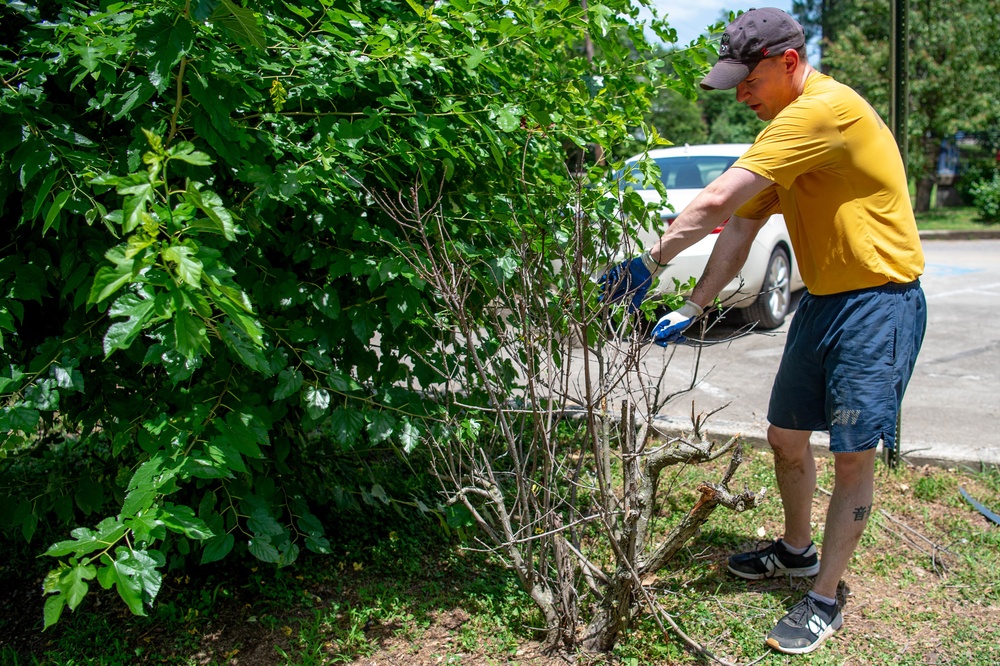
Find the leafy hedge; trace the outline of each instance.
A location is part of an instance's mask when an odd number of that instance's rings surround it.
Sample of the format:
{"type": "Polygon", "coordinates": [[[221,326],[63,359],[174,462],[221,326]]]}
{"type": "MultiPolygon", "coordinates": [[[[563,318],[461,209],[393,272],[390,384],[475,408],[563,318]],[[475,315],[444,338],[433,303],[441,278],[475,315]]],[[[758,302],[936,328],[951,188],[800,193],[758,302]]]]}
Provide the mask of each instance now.
{"type": "MultiPolygon", "coordinates": [[[[648,97],[663,85],[688,89],[706,54],[701,48],[679,52],[666,68],[626,0],[580,5],[563,0],[451,0],[424,6],[412,0],[260,2],[246,8],[230,0],[60,2],[10,2],[0,9],[0,212],[7,234],[0,253],[0,481],[0,529],[32,544],[80,524],[45,553],[58,561],[46,580],[45,626],[80,604],[93,580],[116,591],[137,615],[156,597],[168,557],[211,562],[241,551],[282,566],[294,562],[303,547],[321,554],[330,548],[320,510],[347,510],[364,500],[383,505],[400,499],[433,513],[434,503],[404,483],[386,488],[357,462],[374,451],[413,452],[440,406],[428,397],[445,365],[427,350],[441,323],[433,294],[400,257],[398,228],[371,199],[403,192],[437,214],[455,245],[481,268],[479,291],[467,295],[468,312],[480,312],[516,257],[506,252],[512,238],[558,239],[574,197],[598,203],[601,189],[582,187],[574,175],[588,146],[620,147],[648,110],[648,97]],[[584,47],[588,34],[596,48],[592,63],[584,47]]],[[[597,165],[583,182],[599,183],[606,167],[597,165]]],[[[669,40],[670,29],[655,20],[651,28],[669,40]]]]}

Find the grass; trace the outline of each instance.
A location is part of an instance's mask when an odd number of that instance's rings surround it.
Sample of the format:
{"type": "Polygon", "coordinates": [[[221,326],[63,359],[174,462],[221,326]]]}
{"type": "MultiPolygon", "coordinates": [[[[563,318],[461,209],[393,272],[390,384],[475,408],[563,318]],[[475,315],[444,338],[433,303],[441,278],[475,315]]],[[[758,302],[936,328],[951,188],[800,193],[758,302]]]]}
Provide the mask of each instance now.
{"type": "Polygon", "coordinates": [[[942,230],[965,231],[985,229],[997,229],[997,225],[984,222],[979,217],[977,209],[973,207],[937,207],[925,212],[916,214],[917,227],[922,230],[942,230]]]}
{"type": "MultiPolygon", "coordinates": [[[[30,563],[6,561],[0,570],[0,663],[5,665],[160,664],[542,664],[566,663],[539,655],[533,629],[541,622],[513,575],[483,553],[462,549],[442,538],[433,524],[398,517],[357,516],[339,532],[342,537],[332,556],[306,556],[290,569],[233,565],[168,572],[157,604],[145,619],[132,617],[113,594],[94,588],[82,607],[42,634],[40,580],[30,563]]],[[[894,472],[879,467],[874,514],[845,579],[845,627],[816,653],[793,659],[800,665],[988,664],[1000,662],[1000,527],[989,523],[958,496],[959,485],[993,509],[1000,508],[1000,472],[910,468],[894,472]]],[[[720,508],[698,536],[651,585],[655,596],[687,633],[720,656],[739,663],[784,664],[793,660],[766,650],[762,639],[779,616],[807,590],[809,581],[776,579],[749,583],[727,575],[724,564],[727,554],[781,534],[781,506],[775,495],[770,453],[754,450],[737,475],[733,488],[768,486],[771,498],[756,511],[736,515],[720,508]]],[[[641,616],[609,656],[578,656],[578,664],[681,665],[710,663],[691,654],[674,635],[662,635],[651,620],[641,616]]],[[[678,510],[661,518],[669,524],[693,501],[698,481],[718,479],[723,462],[710,468],[684,468],[674,484],[678,510]]],[[[821,541],[827,495],[820,490],[813,503],[817,542],[821,541]]],[[[830,460],[819,459],[821,488],[832,483],[830,460]]]]}

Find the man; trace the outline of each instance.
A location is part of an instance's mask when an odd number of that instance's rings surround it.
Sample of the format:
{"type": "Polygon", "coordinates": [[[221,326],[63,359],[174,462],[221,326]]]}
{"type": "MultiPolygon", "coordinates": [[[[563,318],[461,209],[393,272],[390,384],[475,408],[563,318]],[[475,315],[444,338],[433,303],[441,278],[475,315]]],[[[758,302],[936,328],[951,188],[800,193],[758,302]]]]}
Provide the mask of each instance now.
{"type": "Polygon", "coordinates": [[[719,60],[701,84],[706,89],[736,89],[736,97],[768,124],[751,148],[687,207],[650,251],[609,271],[603,285],[612,301],[627,297],[637,307],[660,267],[729,218],[709,261],[688,302],[656,323],[653,340],[663,346],[676,341],[742,266],[755,235],[771,214],[782,212],[807,290],[792,321],[770,400],[768,441],[773,450],[776,478],[784,508],[785,534],[763,549],[731,556],[728,568],[734,574],[752,581],[774,575],[816,576],[811,591],[781,619],[767,637],[768,646],[793,655],[812,651],[843,624],[835,593],[871,512],[876,445],[893,446],[899,405],[920,347],[926,322],[926,306],[919,282],[923,259],[901,158],[891,133],[873,109],[851,89],[814,70],[807,62],[802,27],[783,11],[767,8],[748,10],[727,27],[721,41],[719,60]],[[813,430],[829,430],[836,480],[826,519],[821,562],[811,540],[810,513],[817,475],[809,441],[813,430]]]}

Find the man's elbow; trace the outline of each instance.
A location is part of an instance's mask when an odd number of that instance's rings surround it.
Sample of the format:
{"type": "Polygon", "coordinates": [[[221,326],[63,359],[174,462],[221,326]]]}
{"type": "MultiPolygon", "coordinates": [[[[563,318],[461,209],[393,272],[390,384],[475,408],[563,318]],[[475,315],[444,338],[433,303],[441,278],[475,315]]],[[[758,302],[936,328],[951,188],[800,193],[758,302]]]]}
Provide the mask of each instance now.
{"type": "Polygon", "coordinates": [[[701,193],[700,203],[705,212],[714,217],[722,216],[727,218],[734,212],[737,207],[735,199],[731,193],[721,188],[714,188],[710,186],[701,193]]]}

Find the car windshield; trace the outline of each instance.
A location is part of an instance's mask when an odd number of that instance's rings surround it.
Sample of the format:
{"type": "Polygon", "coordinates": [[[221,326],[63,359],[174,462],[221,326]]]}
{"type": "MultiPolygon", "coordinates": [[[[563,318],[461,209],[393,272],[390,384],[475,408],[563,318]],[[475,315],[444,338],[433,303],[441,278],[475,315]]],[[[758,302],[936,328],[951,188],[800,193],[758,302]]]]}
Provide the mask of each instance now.
{"type": "MultiPolygon", "coordinates": [[[[735,162],[738,157],[732,156],[679,156],[654,159],[660,169],[662,182],[667,189],[700,189],[712,182],[735,162]]],[[[625,170],[616,174],[621,190],[628,184],[637,189],[641,189],[642,177],[638,171],[636,163],[631,163],[626,166],[625,170]],[[622,177],[627,173],[628,177],[622,177]]]]}

